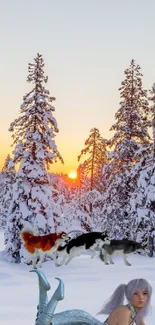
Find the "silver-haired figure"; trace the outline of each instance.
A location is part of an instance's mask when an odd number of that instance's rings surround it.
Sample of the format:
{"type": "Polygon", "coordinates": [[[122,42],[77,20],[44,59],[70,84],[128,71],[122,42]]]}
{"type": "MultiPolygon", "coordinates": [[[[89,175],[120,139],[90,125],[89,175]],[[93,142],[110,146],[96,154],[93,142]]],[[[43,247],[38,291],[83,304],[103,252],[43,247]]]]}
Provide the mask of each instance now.
{"type": "Polygon", "coordinates": [[[37,307],[37,311],[38,309],[35,325],[134,325],[132,324],[141,325],[145,325],[144,318],[149,314],[150,310],[150,304],[151,300],[152,288],[148,281],[144,279],[136,279],[132,280],[127,284],[122,284],[117,287],[113,294],[109,299],[103,306],[98,314],[107,314],[109,315],[104,324],[100,321],[86,312],[82,310],[76,309],[72,310],[68,310],[58,313],[54,314],[58,301],[64,299],[64,284],[60,278],[55,278],[60,282],[52,297],[48,303],[47,291],[50,290],[50,285],[45,275],[42,271],[38,270],[32,270],[29,272],[36,272],[38,276],[39,292],[39,304],[37,307]],[[125,305],[124,304],[125,297],[127,300],[129,304],[125,305]]]}
{"type": "Polygon", "coordinates": [[[144,318],[150,313],[151,307],[150,303],[151,303],[152,288],[148,281],[144,279],[133,279],[127,284],[122,284],[117,287],[113,294],[103,306],[98,314],[107,314],[109,315],[107,319],[104,323],[104,325],[145,325],[144,318]],[[125,306],[124,304],[125,297],[128,303],[125,306]]]}

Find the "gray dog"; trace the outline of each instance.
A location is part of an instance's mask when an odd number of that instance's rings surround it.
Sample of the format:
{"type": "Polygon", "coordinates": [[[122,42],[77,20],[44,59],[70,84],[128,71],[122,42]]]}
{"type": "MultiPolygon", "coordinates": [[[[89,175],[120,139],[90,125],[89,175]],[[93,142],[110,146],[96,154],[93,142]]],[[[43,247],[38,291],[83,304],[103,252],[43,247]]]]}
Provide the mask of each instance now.
{"type": "Polygon", "coordinates": [[[111,240],[109,244],[103,244],[103,245],[100,252],[100,257],[105,263],[106,264],[114,264],[112,257],[115,255],[121,255],[124,261],[125,265],[129,266],[131,265],[127,260],[127,255],[131,253],[136,252],[149,253],[149,251],[146,246],[147,246],[145,242],[145,244],[130,240],[124,239],[122,240],[111,240]]]}

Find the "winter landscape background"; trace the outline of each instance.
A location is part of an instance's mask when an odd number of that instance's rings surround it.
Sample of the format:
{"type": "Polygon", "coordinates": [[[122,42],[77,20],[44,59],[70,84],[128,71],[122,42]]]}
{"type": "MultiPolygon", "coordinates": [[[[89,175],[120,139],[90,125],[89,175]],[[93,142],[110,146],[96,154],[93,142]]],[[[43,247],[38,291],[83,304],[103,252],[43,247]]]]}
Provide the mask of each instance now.
{"type": "Polygon", "coordinates": [[[155,83],[150,91],[144,90],[142,82],[142,75],[140,66],[132,59],[129,66],[124,72],[124,78],[119,89],[120,93],[120,104],[115,116],[115,122],[111,128],[113,135],[111,139],[104,139],[96,127],[92,128],[78,157],[79,165],[77,169],[77,176],[72,183],[67,176],[62,174],[53,174],[49,172],[50,165],[60,160],[63,165],[63,159],[56,145],[56,135],[59,131],[57,121],[54,116],[55,108],[52,103],[56,100],[45,87],[48,81],[45,71],[45,63],[42,55],[38,53],[33,62],[28,64],[28,73],[27,82],[31,85],[31,89],[23,98],[23,102],[20,107],[20,114],[11,124],[9,130],[12,134],[13,146],[12,157],[8,155],[1,173],[0,194],[0,227],[4,229],[5,257],[11,262],[19,263],[25,259],[26,252],[20,237],[20,233],[23,228],[31,229],[39,235],[63,231],[67,232],[79,230],[83,232],[98,231],[106,231],[110,239],[128,239],[147,243],[152,257],[154,252],[155,215],[155,83]]]}
{"type": "MultiPolygon", "coordinates": [[[[144,1],[125,2],[120,0],[106,4],[102,1],[82,0],[75,2],[68,0],[61,2],[47,1],[46,7],[41,0],[23,2],[16,0],[3,3],[1,8],[2,18],[0,22],[3,33],[0,37],[2,48],[0,83],[2,91],[1,98],[2,108],[0,134],[1,139],[0,208],[0,322],[7,325],[11,323],[34,324],[38,294],[36,275],[28,273],[32,266],[26,264],[26,251],[20,236],[23,227],[33,230],[37,235],[42,235],[64,231],[75,236],[82,232],[106,231],[110,239],[128,239],[147,244],[150,254],[133,254],[129,256],[132,266],[128,268],[120,257],[115,257],[115,265],[106,266],[98,257],[91,261],[89,254],[85,252],[79,257],[73,259],[69,265],[56,268],[52,260],[45,256],[43,268],[54,290],[57,282],[54,278],[58,276],[64,280],[66,290],[65,299],[57,306],[57,311],[73,308],[82,308],[95,315],[103,303],[121,281],[126,283],[133,278],[145,277],[152,285],[154,290],[155,248],[155,89],[154,44],[153,40],[155,3],[151,0],[149,5],[144,1]],[[68,173],[72,159],[74,172],[71,179],[68,173]]],[[[154,315],[155,294],[153,290],[152,314],[147,320],[147,324],[152,324],[154,315]]]]}

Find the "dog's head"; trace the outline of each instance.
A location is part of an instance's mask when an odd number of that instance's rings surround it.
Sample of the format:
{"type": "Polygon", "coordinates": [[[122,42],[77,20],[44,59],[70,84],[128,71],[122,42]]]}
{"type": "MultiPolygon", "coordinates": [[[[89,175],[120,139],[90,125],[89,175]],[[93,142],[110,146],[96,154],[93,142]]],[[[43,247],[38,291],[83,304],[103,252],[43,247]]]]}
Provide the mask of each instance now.
{"type": "Polygon", "coordinates": [[[147,255],[150,251],[148,248],[147,243],[146,242],[142,242],[140,243],[136,243],[136,251],[142,253],[147,253],[147,255]]]}
{"type": "Polygon", "coordinates": [[[57,242],[61,243],[62,242],[68,242],[70,239],[69,235],[66,234],[68,233],[62,232],[58,234],[57,238],[57,242]]]}
{"type": "Polygon", "coordinates": [[[66,232],[62,232],[59,234],[61,238],[63,238],[67,235],[66,232]]]}
{"type": "Polygon", "coordinates": [[[109,244],[110,242],[107,232],[105,231],[106,232],[102,232],[101,236],[102,234],[102,240],[105,242],[103,243],[109,244]]]}

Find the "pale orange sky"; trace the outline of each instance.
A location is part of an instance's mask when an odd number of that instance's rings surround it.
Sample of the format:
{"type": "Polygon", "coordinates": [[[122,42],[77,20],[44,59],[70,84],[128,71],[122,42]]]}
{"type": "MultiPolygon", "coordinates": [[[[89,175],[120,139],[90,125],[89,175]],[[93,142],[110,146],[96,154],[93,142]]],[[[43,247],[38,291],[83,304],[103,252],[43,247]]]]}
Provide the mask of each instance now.
{"type": "Polygon", "coordinates": [[[146,89],[150,89],[155,79],[155,65],[154,58],[155,48],[154,39],[155,21],[154,17],[155,9],[155,4],[154,0],[147,1],[143,0],[119,0],[115,1],[111,0],[63,0],[47,0],[46,4],[41,0],[30,1],[12,0],[1,2],[0,38],[1,50],[0,79],[1,99],[0,140],[0,168],[4,163],[4,159],[13,150],[10,146],[12,142],[11,135],[8,131],[11,122],[18,116],[23,97],[33,86],[26,83],[28,71],[28,63],[32,62],[37,52],[43,55],[45,62],[45,72],[49,78],[47,85],[51,95],[56,97],[55,105],[56,111],[54,115],[56,117],[60,132],[55,138],[57,146],[65,162],[64,166],[58,163],[51,166],[51,171],[67,173],[71,170],[75,170],[78,166],[77,157],[90,133],[90,129],[96,127],[104,138],[110,138],[112,133],[108,131],[114,122],[114,116],[119,106],[119,93],[118,89],[124,77],[124,71],[129,65],[132,58],[141,66],[143,75],[143,84],[146,89]]]}

